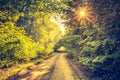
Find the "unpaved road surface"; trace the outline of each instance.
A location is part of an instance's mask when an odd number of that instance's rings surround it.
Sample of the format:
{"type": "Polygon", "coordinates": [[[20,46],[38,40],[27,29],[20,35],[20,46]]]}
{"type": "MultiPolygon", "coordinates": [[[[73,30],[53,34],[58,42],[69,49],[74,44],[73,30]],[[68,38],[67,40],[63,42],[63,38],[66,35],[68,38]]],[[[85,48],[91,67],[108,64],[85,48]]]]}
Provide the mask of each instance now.
{"type": "Polygon", "coordinates": [[[50,58],[46,60],[39,64],[35,65],[32,66],[27,69],[21,71],[17,74],[9,79],[10,80],[86,80],[81,78],[80,77],[79,70],[76,70],[75,64],[74,66],[70,60],[66,58],[66,54],[64,53],[59,53],[57,54],[56,54],[50,58]]]}

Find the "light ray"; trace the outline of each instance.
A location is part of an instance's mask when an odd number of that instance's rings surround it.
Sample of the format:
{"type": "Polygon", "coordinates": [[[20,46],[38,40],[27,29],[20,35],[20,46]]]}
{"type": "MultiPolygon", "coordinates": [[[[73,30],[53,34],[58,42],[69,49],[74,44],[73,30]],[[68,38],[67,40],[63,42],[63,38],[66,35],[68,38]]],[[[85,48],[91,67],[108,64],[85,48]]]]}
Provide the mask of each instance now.
{"type": "Polygon", "coordinates": [[[74,12],[74,16],[72,20],[72,21],[77,20],[81,26],[81,28],[86,26],[88,24],[92,24],[92,27],[98,29],[96,30],[100,30],[100,28],[96,25],[94,20],[96,19],[94,17],[96,16],[92,15],[93,13],[90,9],[90,8],[86,6],[87,7],[80,7],[76,8],[76,10],[74,12]]]}

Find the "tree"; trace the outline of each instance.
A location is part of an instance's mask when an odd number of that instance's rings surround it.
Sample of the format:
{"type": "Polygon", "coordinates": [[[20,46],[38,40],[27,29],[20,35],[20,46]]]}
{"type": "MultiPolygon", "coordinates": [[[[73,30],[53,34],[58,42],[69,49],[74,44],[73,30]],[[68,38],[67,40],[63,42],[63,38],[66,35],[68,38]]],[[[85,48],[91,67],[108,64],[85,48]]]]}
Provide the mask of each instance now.
{"type": "Polygon", "coordinates": [[[89,69],[90,69],[96,80],[117,80],[119,78],[119,73],[120,68],[118,68],[120,59],[119,58],[119,43],[120,43],[118,35],[119,33],[119,10],[120,10],[119,5],[119,1],[115,0],[92,0],[73,0],[73,4],[72,2],[70,6],[71,8],[71,10],[68,16],[69,17],[71,18],[68,23],[69,26],[70,24],[73,28],[74,27],[72,32],[68,33],[71,35],[67,35],[64,40],[63,40],[68,52],[70,57],[71,57],[79,64],[81,64],[85,66],[89,69]],[[81,11],[83,11],[84,7],[86,11],[86,13],[84,11],[84,14],[87,15],[83,17],[81,11]],[[88,17],[91,16],[93,17],[88,17]],[[88,14],[87,12],[88,11],[88,14]]]}
{"type": "Polygon", "coordinates": [[[50,19],[53,13],[59,12],[59,13],[61,12],[62,4],[61,2],[54,0],[14,0],[4,0],[0,1],[0,37],[1,35],[0,40],[0,51],[1,49],[0,56],[0,68],[4,67],[8,67],[12,65],[17,62],[28,61],[38,56],[44,55],[45,56],[53,52],[54,46],[59,40],[61,38],[61,34],[60,30],[57,25],[51,22],[50,19]]]}

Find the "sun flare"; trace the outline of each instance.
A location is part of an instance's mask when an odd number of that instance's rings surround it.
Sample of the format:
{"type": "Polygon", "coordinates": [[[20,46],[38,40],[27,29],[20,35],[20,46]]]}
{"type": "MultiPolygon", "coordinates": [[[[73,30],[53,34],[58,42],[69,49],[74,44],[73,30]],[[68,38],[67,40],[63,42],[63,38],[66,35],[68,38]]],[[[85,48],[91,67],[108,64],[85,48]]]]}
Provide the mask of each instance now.
{"type": "Polygon", "coordinates": [[[82,8],[77,10],[77,14],[79,17],[80,18],[85,18],[87,15],[87,9],[86,8],[82,8]]]}
{"type": "Polygon", "coordinates": [[[80,14],[81,16],[85,16],[85,12],[83,11],[81,11],[80,14]]]}
{"type": "Polygon", "coordinates": [[[89,16],[88,8],[86,7],[79,7],[74,11],[75,17],[73,17],[79,21],[81,21],[81,19],[84,19],[89,16]]]}
{"type": "Polygon", "coordinates": [[[83,7],[77,7],[74,12],[74,16],[72,20],[74,20],[72,21],[76,20],[82,24],[83,21],[88,23],[92,23],[94,25],[95,24],[93,20],[93,16],[91,14],[92,10],[89,10],[91,9],[87,6],[83,7]]]}

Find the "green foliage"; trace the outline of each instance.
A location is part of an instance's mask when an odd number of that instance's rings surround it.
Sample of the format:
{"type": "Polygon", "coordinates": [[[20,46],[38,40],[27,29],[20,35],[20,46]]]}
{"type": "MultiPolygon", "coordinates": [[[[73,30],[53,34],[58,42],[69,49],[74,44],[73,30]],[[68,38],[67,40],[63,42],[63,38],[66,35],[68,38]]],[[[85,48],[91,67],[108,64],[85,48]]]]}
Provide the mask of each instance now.
{"type": "Polygon", "coordinates": [[[41,51],[47,53],[48,54],[52,52],[53,52],[54,48],[54,45],[58,42],[61,37],[61,33],[58,27],[56,27],[56,25],[50,22],[49,24],[46,24],[46,27],[42,26],[43,27],[40,27],[39,31],[42,33],[39,34],[39,38],[41,36],[43,37],[39,39],[38,42],[41,46],[40,47],[41,51]]]}
{"type": "MultiPolygon", "coordinates": [[[[89,69],[91,70],[92,75],[96,78],[104,80],[110,79],[111,80],[117,79],[116,78],[115,76],[117,76],[118,79],[119,77],[119,72],[118,74],[119,68],[117,68],[120,64],[119,65],[120,58],[119,60],[120,55],[119,50],[119,41],[115,40],[117,39],[112,39],[98,33],[95,32],[97,31],[92,32],[88,34],[87,33],[85,34],[86,31],[82,31],[84,32],[79,35],[78,34],[76,35],[72,35],[66,36],[63,40],[63,42],[66,48],[68,53],[68,57],[72,58],[73,60],[79,64],[83,64],[85,66],[89,69]],[[113,74],[114,72],[114,76],[113,74]]],[[[91,29],[90,31],[92,31],[91,29]]]]}
{"type": "Polygon", "coordinates": [[[41,0],[4,0],[0,1],[0,41],[0,68],[7,67],[9,67],[14,64],[18,62],[29,61],[34,58],[39,57],[45,56],[53,52],[54,46],[59,40],[61,38],[61,34],[60,30],[57,25],[51,22],[50,19],[52,15],[52,14],[57,12],[60,13],[62,8],[63,8],[64,3],[54,0],[45,0],[47,1],[41,0]]]}
{"type": "Polygon", "coordinates": [[[8,21],[5,25],[0,28],[0,52],[1,50],[0,55],[0,60],[1,64],[0,67],[8,67],[12,64],[13,64],[18,61],[18,62],[23,61],[27,61],[31,59],[32,58],[38,57],[37,56],[37,50],[38,52],[37,44],[29,37],[25,36],[25,34],[24,30],[20,29],[15,27],[15,25],[9,22],[8,21]]]}
{"type": "Polygon", "coordinates": [[[0,14],[0,68],[7,67],[9,67],[14,64],[18,62],[26,61],[30,61],[32,59],[42,55],[47,55],[53,52],[54,46],[57,42],[59,44],[55,47],[64,46],[68,52],[68,56],[73,59],[80,64],[82,64],[91,70],[92,74],[96,77],[97,80],[116,80],[120,79],[119,74],[120,76],[119,70],[120,72],[120,52],[119,54],[120,46],[120,40],[119,36],[120,32],[120,23],[119,25],[120,19],[119,13],[120,9],[120,1],[118,0],[59,0],[6,0],[1,0],[0,3],[0,9],[1,7],[0,14]],[[53,13],[62,13],[60,12],[64,12],[68,15],[63,15],[62,17],[68,19],[69,26],[73,24],[74,24],[74,26],[79,28],[67,28],[67,35],[61,40],[60,40],[62,35],[61,34],[60,30],[57,25],[51,22],[50,19],[52,17],[53,13]],[[79,21],[73,20],[75,16],[74,17],[73,11],[79,6],[87,6],[91,9],[90,14],[92,14],[90,18],[91,22],[86,21],[82,21],[86,24],[81,26],[79,21]],[[94,23],[94,25],[90,23],[90,22],[94,23]],[[72,18],[71,20],[69,19],[72,18]]]}
{"type": "MultiPolygon", "coordinates": [[[[120,47],[120,40],[119,36],[120,32],[120,23],[119,25],[120,18],[119,14],[120,8],[120,1],[116,0],[73,0],[73,2],[69,5],[72,9],[71,12],[78,7],[82,6],[86,6],[90,8],[92,15],[89,16],[95,17],[93,21],[91,17],[90,20],[91,21],[96,24],[94,25],[86,23],[85,24],[87,25],[83,25],[81,26],[79,21],[73,20],[75,17],[74,18],[74,12],[67,16],[70,17],[71,17],[71,19],[68,23],[73,26],[73,25],[78,28],[77,29],[75,28],[64,38],[63,42],[68,52],[68,56],[74,60],[76,63],[84,65],[87,69],[87,71],[90,71],[92,75],[93,76],[90,76],[95,78],[95,80],[116,80],[120,79],[120,72],[119,74],[120,68],[120,51],[119,53],[120,47]],[[78,37],[75,38],[76,34],[78,37]],[[70,38],[65,38],[68,37],[70,38]],[[72,14],[73,16],[71,16],[72,14]]],[[[89,18],[88,16],[87,18],[89,18]]]]}

